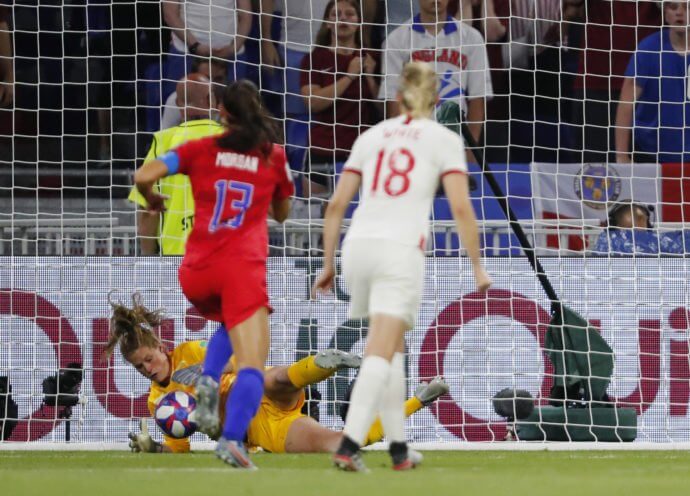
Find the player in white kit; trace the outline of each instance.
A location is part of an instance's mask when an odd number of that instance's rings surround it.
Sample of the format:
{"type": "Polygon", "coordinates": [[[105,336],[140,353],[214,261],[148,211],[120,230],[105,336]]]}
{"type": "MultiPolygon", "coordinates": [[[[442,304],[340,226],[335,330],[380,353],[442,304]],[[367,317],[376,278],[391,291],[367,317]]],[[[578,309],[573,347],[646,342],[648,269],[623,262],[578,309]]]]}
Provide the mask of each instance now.
{"type": "Polygon", "coordinates": [[[344,242],[342,257],[343,274],[351,293],[351,318],[369,318],[369,331],[363,360],[358,379],[353,390],[342,443],[334,458],[336,467],[351,471],[367,471],[359,453],[369,426],[378,411],[389,443],[394,470],[414,469],[422,455],[408,450],[404,430],[403,404],[406,392],[404,364],[404,333],[414,326],[423,288],[424,264],[424,249],[429,231],[429,219],[434,195],[441,180],[452,209],[462,243],[472,263],[477,287],[481,291],[487,290],[492,281],[481,264],[478,232],[475,214],[470,201],[464,147],[460,137],[430,119],[439,94],[436,74],[430,64],[412,61],[403,68],[397,98],[402,110],[402,116],[384,121],[362,134],[356,141],[325,215],[324,238],[324,268],[313,286],[316,293],[331,290],[335,273],[335,255],[343,216],[350,202],[361,186],[361,199],[344,242]]]}

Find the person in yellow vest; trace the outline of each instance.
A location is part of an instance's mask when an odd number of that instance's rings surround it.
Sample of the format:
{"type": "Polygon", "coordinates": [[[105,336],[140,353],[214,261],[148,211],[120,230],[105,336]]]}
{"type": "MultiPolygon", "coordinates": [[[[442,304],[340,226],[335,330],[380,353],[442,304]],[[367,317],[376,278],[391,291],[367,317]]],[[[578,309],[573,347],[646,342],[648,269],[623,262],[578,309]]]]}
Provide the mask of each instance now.
{"type": "MultiPolygon", "coordinates": [[[[275,366],[266,370],[264,394],[259,408],[248,429],[246,443],[251,448],[259,448],[274,453],[333,452],[342,440],[342,433],[324,427],[302,412],[305,399],[304,388],[333,376],[339,368],[359,368],[361,358],[340,350],[330,349],[302,359],[288,366],[275,366]]],[[[172,391],[182,391],[195,396],[194,379],[200,375],[207,348],[207,341],[189,341],[178,344],[171,352],[166,349],[154,331],[160,324],[162,317],[161,311],[152,311],[143,305],[140,293],[132,296],[132,306],[128,307],[120,302],[110,301],[113,311],[110,321],[110,336],[104,354],[109,357],[117,347],[126,361],[151,382],[148,400],[149,412],[154,415],[158,399],[172,391]]],[[[138,433],[130,433],[130,446],[134,452],[167,453],[183,453],[191,451],[189,438],[177,439],[165,435],[162,443],[155,442],[147,431],[146,424],[143,418],[138,433]]],[[[411,415],[449,391],[447,383],[438,376],[428,383],[421,383],[414,395],[405,402],[405,416],[411,415]]],[[[235,359],[231,357],[221,377],[219,411],[220,419],[224,417],[225,399],[231,390],[236,377],[234,366],[235,359]]],[[[384,434],[380,421],[376,420],[369,430],[366,445],[382,439],[384,434]]]]}
{"type": "MultiPolygon", "coordinates": [[[[185,243],[194,223],[194,203],[189,178],[181,173],[162,178],[156,186],[158,192],[168,197],[165,203],[166,211],[162,214],[146,211],[146,202],[136,188],[132,189],[128,199],[140,207],[137,213],[137,233],[140,238],[141,255],[184,255],[185,243]]],[[[190,73],[177,84],[177,102],[183,122],[176,126],[156,132],[144,163],[154,159],[190,140],[225,133],[224,126],[211,118],[217,106],[211,82],[205,75],[198,73],[190,73]]]]}

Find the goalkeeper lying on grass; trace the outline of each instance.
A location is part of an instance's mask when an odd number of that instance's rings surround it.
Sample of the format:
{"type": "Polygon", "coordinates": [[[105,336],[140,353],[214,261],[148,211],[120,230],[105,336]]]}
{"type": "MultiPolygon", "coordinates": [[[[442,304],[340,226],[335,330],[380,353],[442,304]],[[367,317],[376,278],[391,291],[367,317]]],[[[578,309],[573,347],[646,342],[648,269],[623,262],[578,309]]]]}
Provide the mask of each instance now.
{"type": "MultiPolygon", "coordinates": [[[[340,443],[343,434],[326,428],[301,412],[305,399],[304,388],[332,376],[338,369],[359,367],[360,357],[338,350],[326,350],[288,365],[269,368],[265,373],[265,391],[259,410],[249,426],[247,444],[274,453],[334,452],[340,443]]],[[[171,352],[167,351],[153,331],[161,323],[161,311],[150,311],[142,303],[139,294],[134,294],[132,308],[110,301],[114,311],[110,321],[110,336],[105,352],[109,356],[118,344],[123,357],[151,382],[148,404],[152,416],[158,399],[170,392],[180,390],[194,395],[195,391],[193,385],[203,363],[207,345],[207,341],[191,341],[180,344],[171,352]]],[[[162,444],[154,441],[147,432],[146,423],[142,420],[140,434],[130,433],[130,446],[134,451],[187,453],[190,449],[189,438],[175,439],[166,435],[162,444]]],[[[427,384],[422,382],[413,397],[404,404],[407,417],[448,391],[448,386],[440,377],[427,384]]],[[[222,422],[226,397],[232,388],[235,377],[230,360],[220,381],[220,417],[222,422]]],[[[370,430],[366,444],[379,441],[384,435],[378,419],[370,430]]],[[[221,326],[211,339],[227,339],[227,331],[221,326]]]]}

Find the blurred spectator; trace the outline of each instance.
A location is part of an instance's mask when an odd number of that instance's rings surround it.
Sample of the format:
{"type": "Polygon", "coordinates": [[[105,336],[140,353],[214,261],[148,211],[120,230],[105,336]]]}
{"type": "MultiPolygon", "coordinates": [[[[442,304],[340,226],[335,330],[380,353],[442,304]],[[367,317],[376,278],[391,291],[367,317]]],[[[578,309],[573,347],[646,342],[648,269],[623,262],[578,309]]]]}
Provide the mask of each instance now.
{"type": "Polygon", "coordinates": [[[648,230],[633,229],[629,228],[623,229],[613,229],[609,228],[600,234],[597,240],[594,250],[594,254],[607,254],[611,253],[616,254],[659,254],[659,240],[655,232],[648,230]]]}
{"type": "Polygon", "coordinates": [[[609,210],[608,223],[608,228],[643,229],[650,229],[653,227],[652,214],[655,210],[654,206],[635,203],[630,200],[624,200],[617,203],[609,210]]]}
{"type": "MultiPolygon", "coordinates": [[[[494,0],[449,0],[448,12],[458,20],[462,21],[479,30],[484,36],[486,42],[493,42],[501,40],[505,37],[507,31],[506,27],[497,16],[495,7],[494,0]]],[[[504,5],[509,6],[509,2],[502,1],[499,5],[504,5]]]]}
{"type": "Polygon", "coordinates": [[[566,150],[574,148],[565,124],[561,125],[571,105],[572,93],[572,76],[564,72],[566,62],[573,54],[567,50],[570,21],[578,16],[579,9],[571,7],[570,2],[580,0],[512,0],[498,3],[494,14],[506,22],[507,30],[500,49],[500,64],[506,71],[509,78],[509,104],[504,106],[504,113],[497,119],[509,121],[510,153],[509,158],[510,162],[556,162],[566,159],[566,150]]]}
{"type": "MultiPolygon", "coordinates": [[[[308,112],[301,94],[301,68],[304,57],[312,51],[328,0],[261,0],[261,38],[262,90],[280,98],[280,108],[271,108],[274,115],[286,117],[284,133],[287,153],[292,168],[299,168],[303,162],[308,140],[308,112]],[[277,19],[281,20],[279,39],[275,42],[271,36],[273,24],[277,19]]],[[[376,11],[376,0],[363,0],[364,22],[372,24],[376,11]]],[[[362,46],[367,47],[367,40],[360,40],[362,46]]]]}
{"type": "MultiPolygon", "coordinates": [[[[223,90],[227,84],[227,62],[221,59],[213,58],[209,62],[208,58],[203,59],[195,58],[192,63],[192,67],[191,72],[201,74],[210,80],[217,101],[221,101],[223,90]]],[[[160,125],[160,129],[166,129],[177,125],[182,122],[182,114],[180,110],[184,107],[184,97],[178,97],[177,91],[174,91],[168,98],[165,103],[160,125]]]]}
{"type": "Polygon", "coordinates": [[[14,80],[13,57],[11,34],[11,9],[8,7],[0,6],[0,107],[6,107],[11,105],[14,97],[14,80]]]}
{"type": "Polygon", "coordinates": [[[386,31],[389,33],[400,26],[408,22],[416,14],[415,10],[416,4],[413,0],[387,0],[383,2],[382,9],[382,20],[386,25],[386,31]]]}
{"type": "Polygon", "coordinates": [[[389,34],[384,45],[383,66],[384,81],[378,96],[386,101],[388,118],[400,114],[396,99],[399,75],[404,64],[411,60],[419,60],[433,63],[439,75],[440,85],[439,95],[442,100],[456,100],[461,106],[463,117],[475,139],[479,141],[482,132],[485,116],[485,99],[493,97],[486,48],[482,35],[474,28],[447,15],[448,0],[418,0],[419,13],[406,24],[399,27],[389,34]]]}
{"type": "MultiPolygon", "coordinates": [[[[165,203],[166,211],[161,215],[145,211],[146,203],[135,187],[131,191],[128,199],[141,207],[137,214],[138,234],[141,238],[140,250],[142,255],[180,255],[184,254],[185,243],[194,223],[194,203],[190,183],[187,175],[175,174],[160,180],[156,187],[161,194],[169,196],[165,203]]],[[[174,127],[159,131],[154,134],[153,141],[144,162],[151,160],[190,140],[224,133],[225,127],[210,118],[216,108],[216,101],[210,80],[204,74],[192,73],[179,82],[176,87],[182,123],[174,127]]]]}
{"type": "Polygon", "coordinates": [[[89,122],[92,126],[88,130],[89,134],[97,136],[99,144],[97,158],[109,164],[111,152],[110,145],[112,112],[111,114],[112,100],[111,96],[112,90],[113,73],[112,69],[113,51],[111,33],[112,7],[109,0],[94,0],[87,6],[86,23],[86,35],[87,55],[86,59],[87,69],[88,113],[95,114],[95,118],[90,114],[89,122]]]}
{"type": "Polygon", "coordinates": [[[285,118],[283,133],[285,138],[287,156],[292,168],[299,169],[303,163],[308,143],[308,111],[301,96],[300,73],[303,58],[312,50],[314,41],[319,28],[321,16],[329,0],[279,0],[277,6],[275,0],[261,0],[261,44],[262,90],[269,93],[267,100],[271,102],[278,101],[277,109],[275,105],[270,109],[274,115],[285,118]],[[276,43],[272,36],[274,24],[278,18],[281,22],[279,38],[276,43]]]}
{"type": "Polygon", "coordinates": [[[663,253],[690,254],[690,230],[675,230],[673,231],[663,232],[661,235],[660,244],[663,253]]]}
{"type": "Polygon", "coordinates": [[[625,200],[614,205],[609,211],[608,226],[598,237],[593,251],[597,254],[606,254],[610,253],[617,254],[680,254],[684,252],[683,247],[682,233],[679,231],[671,233],[667,232],[663,233],[659,236],[653,229],[652,214],[655,207],[632,202],[631,200],[625,200]]]}
{"type": "MultiPolygon", "coordinates": [[[[575,94],[573,116],[576,149],[582,152],[581,160],[585,162],[603,162],[616,159],[612,153],[615,149],[612,124],[615,120],[616,106],[623,81],[623,76],[631,54],[641,40],[658,30],[661,20],[658,2],[641,0],[634,2],[623,0],[583,0],[579,18],[584,24],[579,46],[579,73],[575,80],[575,94]]],[[[568,2],[575,7],[577,0],[568,2]]]]}
{"type": "Polygon", "coordinates": [[[535,68],[534,59],[548,48],[554,46],[559,46],[567,36],[568,23],[561,23],[561,20],[568,21],[568,12],[575,18],[575,11],[567,7],[567,0],[511,0],[508,12],[500,11],[503,16],[508,17],[509,25],[507,43],[502,46],[502,54],[505,67],[516,68],[535,68]]]}
{"type": "Polygon", "coordinates": [[[164,84],[162,97],[164,101],[174,89],[175,82],[191,70],[192,59],[189,55],[218,58],[231,62],[228,66],[228,80],[243,79],[245,70],[244,45],[251,28],[252,16],[251,0],[163,0],[163,15],[166,24],[172,31],[171,45],[163,73],[164,84]]]}
{"type": "Polygon", "coordinates": [[[621,163],[640,162],[690,162],[690,105],[688,105],[687,68],[689,64],[688,53],[690,46],[688,42],[688,6],[686,1],[667,1],[662,5],[666,27],[644,39],[639,45],[636,52],[631,58],[626,71],[617,112],[615,129],[617,161],[621,163]]]}
{"type": "Polygon", "coordinates": [[[362,49],[360,41],[361,17],[358,0],[330,0],[324,12],[324,20],[316,38],[316,48],[302,61],[301,93],[311,113],[309,151],[307,163],[307,173],[310,184],[305,184],[305,195],[332,192],[337,165],[345,161],[354,142],[362,131],[362,127],[372,123],[375,115],[374,106],[379,87],[378,81],[375,75],[377,63],[372,54],[362,49]]]}

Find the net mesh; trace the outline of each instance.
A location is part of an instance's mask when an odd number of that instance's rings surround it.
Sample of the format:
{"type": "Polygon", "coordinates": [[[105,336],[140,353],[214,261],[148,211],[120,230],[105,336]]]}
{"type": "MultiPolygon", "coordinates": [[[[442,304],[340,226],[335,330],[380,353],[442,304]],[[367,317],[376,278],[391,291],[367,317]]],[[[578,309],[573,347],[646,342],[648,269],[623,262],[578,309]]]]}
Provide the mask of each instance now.
{"type": "MultiPolygon", "coordinates": [[[[270,364],[284,365],[328,347],[361,353],[368,324],[347,319],[348,291],[340,279],[334,296],[313,301],[308,287],[321,266],[322,210],[357,134],[396,110],[397,75],[406,60],[424,60],[436,66],[441,98],[457,114],[437,116],[458,131],[462,122],[478,142],[481,153],[468,154],[473,201],[480,223],[482,254],[496,285],[485,298],[474,294],[471,271],[458,241],[447,200],[440,195],[433,204],[433,235],[428,242],[424,296],[416,326],[407,336],[408,394],[412,395],[419,383],[442,374],[451,391],[407,420],[409,439],[420,442],[501,441],[516,426],[494,412],[491,397],[504,388],[528,390],[538,407],[547,405],[557,376],[544,344],[551,315],[548,301],[477,160],[483,154],[561,300],[593,325],[612,349],[615,364],[606,404],[635,410],[638,442],[689,442],[690,365],[688,347],[688,176],[686,160],[687,62],[678,54],[688,22],[685,2],[529,0],[450,1],[446,13],[417,0],[341,1],[327,12],[327,0],[209,0],[115,2],[104,0],[40,3],[19,0],[0,3],[0,426],[18,423],[5,440],[123,444],[146,411],[147,382],[117,354],[109,363],[100,358],[107,337],[108,291],[141,292],[148,306],[165,308],[167,321],[159,332],[167,345],[209,337],[214,329],[185,301],[176,278],[180,256],[165,241],[183,242],[191,221],[166,230],[165,224],[147,224],[130,197],[132,172],[149,153],[159,154],[167,142],[157,132],[188,119],[218,118],[211,98],[199,105],[193,87],[177,84],[189,72],[207,76],[219,101],[224,83],[242,78],[255,82],[281,131],[297,188],[290,220],[270,228],[269,290],[273,306],[270,364]],[[84,371],[77,405],[52,407],[43,381],[76,363],[84,371]]],[[[342,428],[339,411],[355,371],[339,372],[308,393],[309,407],[327,427],[342,428]]],[[[182,220],[193,215],[184,199],[173,210],[182,220]]],[[[577,425],[592,433],[600,426],[593,419],[577,425]]],[[[173,195],[185,196],[184,186],[171,185],[173,195]]]]}

